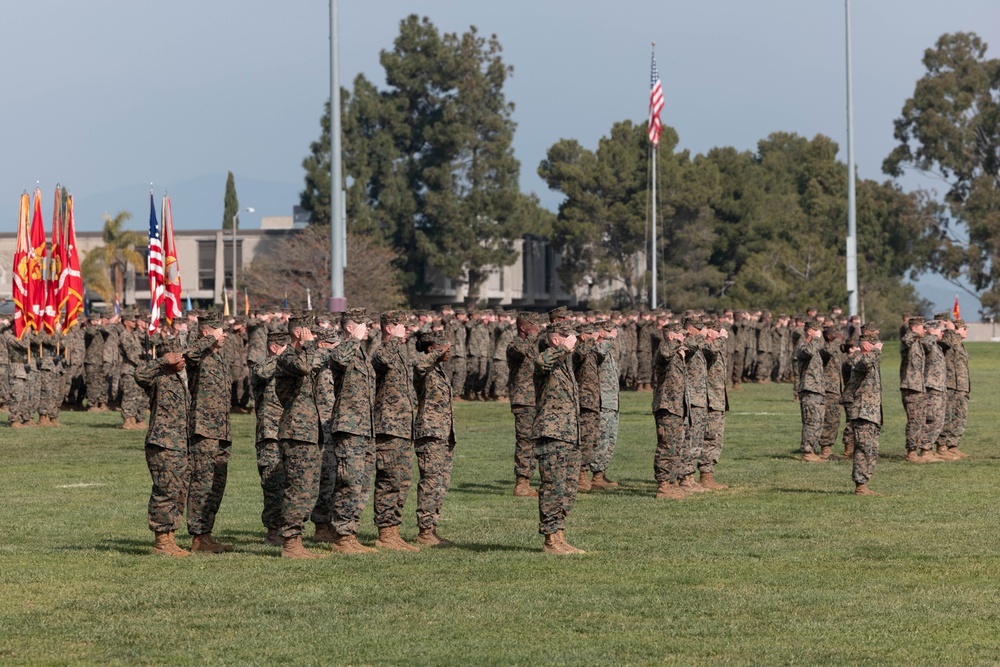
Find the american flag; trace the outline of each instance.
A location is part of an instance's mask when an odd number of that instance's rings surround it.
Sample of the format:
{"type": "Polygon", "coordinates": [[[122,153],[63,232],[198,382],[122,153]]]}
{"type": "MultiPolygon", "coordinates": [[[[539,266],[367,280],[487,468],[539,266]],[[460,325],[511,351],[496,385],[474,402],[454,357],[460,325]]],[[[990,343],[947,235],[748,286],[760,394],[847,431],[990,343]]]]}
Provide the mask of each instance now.
{"type": "Polygon", "coordinates": [[[658,146],[662,124],[660,118],[660,113],[664,105],[662,86],[658,72],[654,53],[652,57],[651,74],[651,88],[649,106],[649,120],[648,135],[649,139],[654,146],[658,146]]]}
{"type": "Polygon", "coordinates": [[[165,299],[164,286],[165,278],[163,260],[161,229],[156,217],[152,190],[150,196],[149,245],[148,274],[151,299],[151,314],[149,328],[149,334],[158,331],[160,318],[160,311],[165,299]]]}

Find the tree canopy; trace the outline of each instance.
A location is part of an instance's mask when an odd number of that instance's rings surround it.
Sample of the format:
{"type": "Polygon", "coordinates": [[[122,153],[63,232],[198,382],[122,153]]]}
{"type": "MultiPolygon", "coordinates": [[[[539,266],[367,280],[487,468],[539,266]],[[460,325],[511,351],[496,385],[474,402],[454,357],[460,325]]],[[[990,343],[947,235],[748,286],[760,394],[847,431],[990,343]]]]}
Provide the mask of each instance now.
{"type": "Polygon", "coordinates": [[[234,224],[238,227],[239,204],[235,186],[233,173],[229,170],[227,178],[224,200],[224,210],[222,227],[225,231],[233,228],[234,224]]]}

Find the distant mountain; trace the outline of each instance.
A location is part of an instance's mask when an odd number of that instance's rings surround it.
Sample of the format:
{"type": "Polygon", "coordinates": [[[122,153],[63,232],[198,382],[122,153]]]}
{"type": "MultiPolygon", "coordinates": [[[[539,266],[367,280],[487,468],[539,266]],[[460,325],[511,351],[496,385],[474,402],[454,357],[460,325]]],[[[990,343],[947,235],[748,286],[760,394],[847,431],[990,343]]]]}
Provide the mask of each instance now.
{"type": "MultiPolygon", "coordinates": [[[[224,198],[227,173],[204,175],[182,181],[153,184],[156,209],[159,219],[161,198],[165,192],[170,195],[175,229],[221,229],[224,206],[224,198]]],[[[138,183],[102,193],[73,192],[76,225],[79,231],[100,231],[102,223],[101,215],[106,212],[114,215],[123,210],[129,211],[134,216],[128,227],[137,230],[145,229],[148,221],[149,184],[138,183]]],[[[247,207],[255,208],[255,213],[241,212],[240,228],[259,229],[261,216],[291,216],[293,206],[298,205],[303,183],[291,183],[241,178],[237,174],[235,180],[241,211],[247,207]]]]}

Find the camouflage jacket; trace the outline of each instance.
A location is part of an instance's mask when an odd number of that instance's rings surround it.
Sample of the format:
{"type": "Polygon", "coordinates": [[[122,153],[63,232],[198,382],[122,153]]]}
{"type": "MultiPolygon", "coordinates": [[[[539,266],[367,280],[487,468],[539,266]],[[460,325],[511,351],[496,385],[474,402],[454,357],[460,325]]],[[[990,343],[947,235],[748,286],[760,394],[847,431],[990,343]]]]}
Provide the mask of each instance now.
{"type": "Polygon", "coordinates": [[[64,332],[64,337],[63,342],[64,346],[64,350],[63,354],[67,364],[71,366],[82,366],[84,361],[85,351],[84,333],[80,327],[76,326],[71,328],[68,332],[64,332]]]}
{"type": "Polygon", "coordinates": [[[314,398],[319,416],[321,441],[325,444],[333,442],[333,417],[336,400],[335,373],[331,365],[327,363],[317,371],[314,377],[314,398]]]}
{"type": "Polygon", "coordinates": [[[575,347],[573,354],[573,361],[574,373],[578,388],[580,410],[601,411],[601,390],[599,370],[599,366],[604,355],[599,351],[597,341],[587,340],[580,340],[575,347]]]}
{"type": "Polygon", "coordinates": [[[533,427],[533,438],[548,438],[579,445],[579,413],[578,388],[571,364],[572,352],[564,346],[548,347],[536,357],[534,376],[536,403],[536,411],[533,427]]]}
{"type": "Polygon", "coordinates": [[[961,339],[959,339],[954,346],[955,362],[955,385],[956,391],[968,393],[971,391],[971,387],[968,358],[968,351],[961,339]]]}
{"type": "Polygon", "coordinates": [[[488,324],[480,322],[475,322],[470,326],[467,347],[467,356],[475,358],[485,357],[490,358],[491,336],[491,330],[488,324]]]}
{"type": "Polygon", "coordinates": [[[332,433],[342,432],[370,438],[374,437],[374,418],[375,372],[363,345],[353,338],[349,337],[331,352],[330,360],[334,373],[334,389],[336,397],[330,429],[332,433]]]}
{"type": "Polygon", "coordinates": [[[279,439],[279,424],[283,410],[282,405],[276,394],[274,377],[277,366],[277,356],[269,356],[263,362],[254,364],[251,368],[250,379],[256,417],[256,442],[279,439]]]}
{"type": "Polygon", "coordinates": [[[452,346],[450,355],[452,359],[456,358],[465,357],[467,353],[466,347],[468,332],[466,328],[462,322],[456,318],[450,317],[445,322],[445,331],[448,339],[452,346]]]}
{"type": "Polygon", "coordinates": [[[85,333],[85,354],[84,363],[89,364],[102,365],[104,356],[104,347],[105,337],[103,334],[103,327],[96,325],[89,325],[84,329],[85,333]]]}
{"type": "Polygon", "coordinates": [[[729,411],[727,387],[728,373],[727,367],[726,339],[717,338],[704,349],[707,366],[707,377],[708,409],[715,411],[729,411]]]}
{"type": "Polygon", "coordinates": [[[442,367],[443,349],[434,352],[420,355],[415,366],[414,383],[416,392],[417,410],[414,431],[414,436],[416,440],[429,437],[444,439],[451,443],[455,443],[452,386],[442,367]]]}
{"type": "Polygon", "coordinates": [[[842,354],[841,372],[842,382],[841,403],[845,406],[850,406],[853,401],[855,388],[851,383],[853,369],[860,355],[860,351],[855,351],[852,355],[842,354]]]}
{"type": "Polygon", "coordinates": [[[811,393],[824,394],[826,390],[823,361],[820,352],[822,341],[820,336],[805,343],[807,337],[803,336],[798,347],[795,352],[795,359],[799,369],[799,382],[798,391],[811,393]]]}
{"type": "Polygon", "coordinates": [[[62,369],[61,361],[62,357],[61,352],[61,344],[62,338],[61,334],[54,332],[50,334],[43,331],[35,335],[42,353],[39,359],[38,369],[48,371],[57,371],[62,369]]]}
{"type": "Polygon", "coordinates": [[[652,402],[652,411],[665,410],[672,414],[684,417],[689,414],[686,386],[686,379],[687,375],[682,342],[664,338],[660,344],[654,361],[653,372],[654,391],[652,402]]]}
{"type": "Polygon", "coordinates": [[[231,379],[230,370],[221,350],[212,350],[215,339],[211,337],[202,337],[190,344],[184,354],[192,402],[190,416],[189,435],[231,441],[229,414],[231,402],[231,379]]]}
{"type": "Polygon", "coordinates": [[[829,342],[825,342],[820,351],[823,366],[825,389],[825,393],[836,396],[842,396],[842,378],[841,374],[842,358],[842,353],[838,342],[835,340],[829,342]]]}
{"type": "Polygon", "coordinates": [[[312,443],[320,443],[320,420],[314,397],[314,377],[326,360],[326,350],[318,350],[314,344],[308,344],[300,351],[289,345],[276,359],[276,367],[274,373],[274,390],[282,409],[280,420],[278,426],[278,438],[282,440],[294,440],[312,443]]]}
{"type": "Polygon", "coordinates": [[[924,352],[925,361],[924,366],[924,382],[925,388],[941,391],[946,391],[946,367],[943,348],[936,336],[926,335],[921,340],[924,352]]]}
{"type": "Polygon", "coordinates": [[[598,342],[598,348],[601,352],[599,369],[601,392],[601,410],[618,412],[619,408],[619,374],[614,347],[614,339],[607,339],[598,342]]]}
{"type": "Polygon", "coordinates": [[[267,335],[268,331],[267,327],[263,322],[255,321],[252,325],[248,327],[248,341],[246,354],[248,366],[252,368],[254,365],[263,363],[267,358],[267,335]]]}
{"type": "Polygon", "coordinates": [[[524,338],[516,336],[511,342],[507,350],[507,360],[509,368],[508,393],[511,407],[535,407],[534,378],[534,367],[535,359],[539,353],[537,336],[531,336],[524,338]]]}
{"type": "Polygon", "coordinates": [[[956,373],[956,343],[961,340],[959,335],[953,330],[944,330],[942,340],[938,343],[943,348],[946,371],[946,389],[955,391],[957,378],[956,373]]]}
{"type": "Polygon", "coordinates": [[[924,377],[925,356],[920,336],[907,329],[900,340],[900,353],[901,357],[900,374],[900,389],[921,392],[925,392],[924,377]]]}
{"type": "Polygon", "coordinates": [[[178,373],[171,373],[166,370],[164,360],[160,358],[144,362],[135,369],[135,381],[145,390],[150,399],[150,412],[149,425],[145,441],[146,446],[155,446],[174,451],[186,451],[188,447],[191,396],[182,376],[178,373]]]}
{"type": "Polygon", "coordinates": [[[708,404],[707,369],[707,362],[704,351],[708,344],[705,338],[699,334],[687,338],[683,345],[687,372],[686,377],[687,391],[689,403],[692,407],[698,407],[707,408],[708,404]]]}
{"type": "Polygon", "coordinates": [[[4,341],[6,345],[9,358],[9,372],[12,378],[27,378],[27,373],[28,353],[33,335],[30,330],[24,330],[20,339],[18,339],[14,332],[14,328],[9,328],[3,332],[4,341]]]}
{"type": "Polygon", "coordinates": [[[144,352],[140,339],[136,332],[131,332],[127,330],[123,330],[119,337],[120,352],[123,364],[132,370],[143,362],[144,352]]]}
{"type": "Polygon", "coordinates": [[[389,337],[377,350],[372,360],[372,365],[376,374],[376,390],[374,404],[374,427],[376,435],[388,435],[409,439],[413,439],[414,411],[416,403],[413,372],[404,341],[397,337],[389,337]]]}
{"type": "Polygon", "coordinates": [[[882,395],[880,365],[880,350],[873,350],[866,354],[858,354],[852,370],[850,384],[853,398],[847,409],[847,417],[852,420],[862,420],[882,425],[882,395]]]}

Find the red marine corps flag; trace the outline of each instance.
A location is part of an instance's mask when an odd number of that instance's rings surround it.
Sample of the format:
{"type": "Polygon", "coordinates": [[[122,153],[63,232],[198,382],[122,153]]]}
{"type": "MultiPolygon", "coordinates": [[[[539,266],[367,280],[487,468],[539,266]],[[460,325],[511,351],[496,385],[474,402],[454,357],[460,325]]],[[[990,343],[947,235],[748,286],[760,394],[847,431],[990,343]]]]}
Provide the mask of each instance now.
{"type": "Polygon", "coordinates": [[[58,279],[61,272],[61,265],[59,261],[60,248],[63,244],[62,239],[62,213],[61,187],[57,184],[56,188],[52,221],[52,240],[45,257],[44,268],[45,288],[45,299],[42,320],[42,324],[47,333],[53,333],[59,314],[59,303],[57,291],[58,279]]]}
{"type": "Polygon", "coordinates": [[[166,321],[172,325],[173,320],[183,317],[181,302],[182,288],[173,229],[171,202],[170,198],[165,196],[161,216],[163,223],[163,247],[165,264],[164,268],[165,286],[165,301],[164,305],[166,321]]]}
{"type": "Polygon", "coordinates": [[[13,300],[15,305],[14,318],[14,326],[15,334],[19,340],[25,329],[31,326],[31,314],[28,305],[28,292],[29,218],[30,198],[26,192],[21,195],[17,238],[13,261],[12,286],[13,300]]]}
{"type": "Polygon", "coordinates": [[[47,244],[41,210],[41,190],[36,188],[33,199],[33,213],[27,262],[28,276],[27,291],[28,295],[26,307],[31,313],[30,324],[36,331],[40,331],[46,300],[47,286],[44,273],[44,259],[47,244]]]}
{"type": "Polygon", "coordinates": [[[149,242],[148,273],[151,307],[151,314],[149,328],[149,333],[154,333],[159,329],[160,311],[164,301],[164,278],[163,255],[160,226],[156,218],[153,194],[151,190],[150,195],[149,242]]]}
{"type": "Polygon", "coordinates": [[[961,317],[958,294],[956,294],[952,314],[954,320],[961,319],[961,317]]]}
{"type": "Polygon", "coordinates": [[[83,312],[83,287],[75,231],[73,208],[73,198],[71,194],[67,199],[66,210],[66,228],[64,240],[60,249],[60,264],[61,268],[57,293],[59,297],[59,310],[65,309],[64,333],[77,323],[79,317],[83,312]]]}

